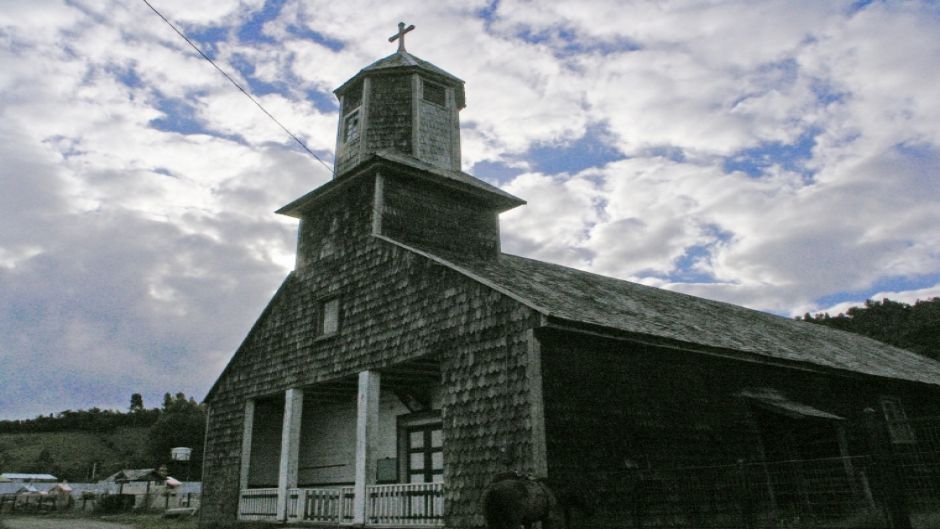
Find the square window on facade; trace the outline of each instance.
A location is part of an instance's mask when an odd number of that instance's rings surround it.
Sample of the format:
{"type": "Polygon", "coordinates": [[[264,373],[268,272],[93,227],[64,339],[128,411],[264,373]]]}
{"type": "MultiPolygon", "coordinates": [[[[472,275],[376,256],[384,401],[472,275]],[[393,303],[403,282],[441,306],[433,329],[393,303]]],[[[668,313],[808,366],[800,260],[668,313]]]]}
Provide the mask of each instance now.
{"type": "Polygon", "coordinates": [[[360,129],[360,121],[359,110],[357,109],[346,116],[344,120],[343,131],[343,142],[346,143],[355,139],[358,138],[360,129]]]}
{"type": "Polygon", "coordinates": [[[900,400],[893,397],[881,397],[880,402],[888,430],[892,443],[898,444],[905,443],[914,443],[916,440],[913,429],[900,400]]]}
{"type": "Polygon", "coordinates": [[[320,335],[327,335],[332,334],[338,331],[339,323],[339,298],[334,298],[321,303],[320,320],[320,335]]]}

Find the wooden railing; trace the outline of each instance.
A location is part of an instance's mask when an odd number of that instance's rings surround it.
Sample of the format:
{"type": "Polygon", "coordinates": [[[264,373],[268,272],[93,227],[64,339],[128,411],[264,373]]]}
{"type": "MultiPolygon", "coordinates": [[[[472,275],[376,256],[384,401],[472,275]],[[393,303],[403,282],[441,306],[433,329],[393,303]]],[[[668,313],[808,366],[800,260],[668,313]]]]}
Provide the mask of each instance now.
{"type": "MultiPolygon", "coordinates": [[[[425,525],[442,526],[444,521],[443,512],[443,483],[428,483],[424,484],[407,484],[375,485],[367,487],[367,523],[378,525],[425,525]]],[[[286,506],[287,521],[292,522],[304,521],[328,524],[342,524],[351,523],[353,518],[353,487],[307,489],[295,488],[288,490],[286,506]]],[[[239,505],[239,520],[277,521],[277,510],[278,488],[241,490],[239,505]]]]}
{"type": "Polygon", "coordinates": [[[367,518],[370,523],[377,524],[418,525],[443,525],[443,483],[421,483],[419,484],[405,484],[375,485],[367,487],[368,507],[367,518]]]}
{"type": "Polygon", "coordinates": [[[348,523],[352,522],[353,502],[353,487],[342,487],[340,488],[290,489],[289,492],[287,513],[289,521],[310,521],[324,523],[348,523]]]}
{"type": "Polygon", "coordinates": [[[240,494],[238,516],[240,520],[272,520],[276,519],[277,510],[278,488],[266,488],[264,489],[252,489],[242,490],[240,494]]]}

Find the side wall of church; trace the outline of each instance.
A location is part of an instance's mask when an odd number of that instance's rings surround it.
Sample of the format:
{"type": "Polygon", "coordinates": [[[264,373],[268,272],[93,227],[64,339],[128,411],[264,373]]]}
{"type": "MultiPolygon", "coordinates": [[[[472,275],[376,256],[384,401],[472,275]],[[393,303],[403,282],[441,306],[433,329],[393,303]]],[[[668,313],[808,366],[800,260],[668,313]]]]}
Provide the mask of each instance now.
{"type": "Polygon", "coordinates": [[[483,522],[479,510],[481,489],[495,472],[506,470],[506,454],[515,454],[514,468],[532,467],[530,403],[526,366],[528,330],[539,321],[534,312],[512,300],[418,254],[370,235],[372,187],[364,185],[342,197],[334,197],[303,222],[300,245],[311,258],[285,281],[226,369],[209,399],[210,417],[207,433],[201,523],[203,527],[232,525],[237,515],[242,434],[246,400],[275,396],[292,387],[302,387],[353,375],[365,369],[378,369],[419,357],[434,356],[440,358],[445,471],[445,509],[448,527],[481,527],[483,522]],[[317,336],[317,324],[321,300],[334,297],[340,300],[340,328],[333,336],[317,336]],[[319,258],[319,238],[325,234],[332,236],[336,246],[326,258],[319,258]]]}
{"type": "MultiPolygon", "coordinates": [[[[780,440],[760,429],[768,425],[756,419],[762,412],[772,423],[795,428],[806,426],[816,439],[802,448],[817,452],[816,456],[837,457],[840,451],[836,423],[845,427],[847,451],[852,455],[868,453],[868,437],[862,413],[867,406],[879,411],[879,397],[886,395],[901,398],[911,417],[938,414],[938,392],[897,382],[857,377],[851,378],[741,362],[634,343],[542,330],[538,334],[541,343],[549,480],[560,493],[592,491],[584,500],[596,511],[589,521],[591,527],[633,527],[638,516],[643,527],[682,527],[689,523],[689,502],[677,495],[696,490],[697,479],[714,475],[704,470],[685,470],[780,459],[785,447],[770,446],[780,440]],[[774,387],[792,400],[843,417],[844,421],[790,418],[771,412],[763,412],[749,399],[736,396],[742,389],[774,387]]],[[[813,459],[805,452],[787,454],[786,459],[813,459]]],[[[844,463],[835,460],[832,467],[839,471],[844,463]]]]}

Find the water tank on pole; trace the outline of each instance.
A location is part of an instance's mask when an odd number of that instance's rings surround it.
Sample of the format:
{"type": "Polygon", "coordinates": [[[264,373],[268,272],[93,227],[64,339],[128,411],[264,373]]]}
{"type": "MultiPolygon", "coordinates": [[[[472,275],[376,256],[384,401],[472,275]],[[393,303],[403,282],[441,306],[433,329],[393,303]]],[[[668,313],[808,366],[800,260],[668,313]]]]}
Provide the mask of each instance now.
{"type": "Polygon", "coordinates": [[[172,460],[179,461],[189,461],[192,453],[192,449],[188,447],[176,447],[171,449],[171,456],[172,460]]]}

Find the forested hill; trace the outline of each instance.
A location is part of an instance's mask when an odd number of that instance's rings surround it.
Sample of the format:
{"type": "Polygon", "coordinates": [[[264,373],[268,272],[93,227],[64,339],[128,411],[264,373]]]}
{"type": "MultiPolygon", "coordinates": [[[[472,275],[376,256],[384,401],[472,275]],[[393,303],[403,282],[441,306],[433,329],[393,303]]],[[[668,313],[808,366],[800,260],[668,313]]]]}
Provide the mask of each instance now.
{"type": "Polygon", "coordinates": [[[76,411],[70,410],[26,420],[0,420],[0,472],[50,473],[70,481],[86,481],[94,477],[100,479],[119,470],[129,468],[155,468],[167,463],[173,477],[198,479],[201,467],[205,425],[205,410],[191,398],[187,398],[183,393],[165,395],[162,408],[145,409],[140,394],[133,394],[129,411],[102,410],[97,408],[76,411]],[[186,466],[170,461],[170,449],[179,446],[192,447],[192,461],[186,466]]]}
{"type": "Polygon", "coordinates": [[[812,315],[808,313],[796,319],[827,326],[867,336],[892,345],[903,348],[940,361],[940,298],[935,297],[928,300],[919,300],[912,305],[887,299],[880,301],[866,300],[864,307],[852,307],[846,312],[833,317],[826,313],[812,315]]]}

